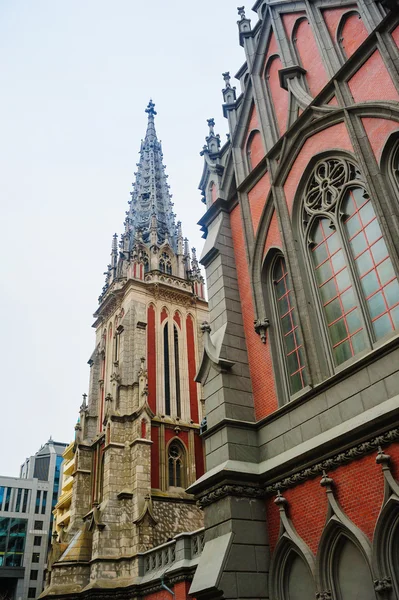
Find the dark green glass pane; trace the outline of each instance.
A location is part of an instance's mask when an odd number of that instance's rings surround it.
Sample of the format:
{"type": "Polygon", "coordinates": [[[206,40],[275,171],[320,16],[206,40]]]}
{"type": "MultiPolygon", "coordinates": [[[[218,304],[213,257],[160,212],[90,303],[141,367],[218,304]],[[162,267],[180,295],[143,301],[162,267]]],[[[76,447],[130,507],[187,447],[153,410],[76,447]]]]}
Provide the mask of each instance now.
{"type": "Polygon", "coordinates": [[[294,394],[302,389],[302,387],[303,387],[300,373],[296,373],[296,374],[291,376],[290,379],[291,389],[291,393],[294,394]]]}
{"type": "Polygon", "coordinates": [[[6,566],[14,567],[18,567],[22,565],[22,562],[23,554],[11,553],[13,554],[8,554],[7,553],[5,562],[6,566]]]}
{"type": "Polygon", "coordinates": [[[26,527],[27,521],[26,519],[11,519],[10,528],[10,536],[16,535],[17,536],[21,535],[25,535],[26,531],[26,527]]]}
{"type": "Polygon", "coordinates": [[[351,335],[362,327],[362,325],[358,309],[355,309],[347,315],[346,319],[348,328],[351,335]]]}
{"type": "Polygon", "coordinates": [[[346,267],[343,271],[336,276],[336,281],[339,291],[341,292],[347,288],[351,285],[348,270],[346,267]]]}
{"type": "Polygon", "coordinates": [[[353,288],[351,287],[342,294],[340,298],[343,306],[344,311],[347,312],[356,305],[356,301],[354,293],[353,288]]]}
{"type": "Polygon", "coordinates": [[[356,234],[361,228],[360,220],[356,214],[346,221],[345,222],[346,227],[347,229],[348,235],[350,238],[356,234]]]}
{"type": "Polygon", "coordinates": [[[391,332],[392,332],[392,326],[388,314],[386,314],[381,317],[377,319],[373,322],[373,326],[375,334],[377,339],[379,339],[391,332]]]}
{"type": "Polygon", "coordinates": [[[365,275],[361,280],[361,282],[364,293],[366,297],[378,290],[379,286],[379,284],[375,271],[373,271],[365,275]]]}
{"type": "Polygon", "coordinates": [[[290,313],[289,313],[281,319],[281,325],[283,333],[283,335],[291,331],[292,329],[292,325],[291,320],[290,313]]]}
{"type": "Polygon", "coordinates": [[[19,552],[23,551],[25,538],[23,537],[10,537],[8,543],[7,551],[12,552],[19,552]]]}
{"type": "Polygon", "coordinates": [[[319,266],[316,270],[316,275],[318,283],[321,284],[331,278],[333,274],[329,259],[326,262],[319,266]]]}
{"type": "Polygon", "coordinates": [[[300,366],[298,362],[297,352],[293,352],[287,356],[287,365],[288,373],[290,374],[294,373],[298,370],[300,366]]]}
{"type": "Polygon", "coordinates": [[[344,319],[341,319],[329,327],[330,336],[332,341],[333,346],[334,345],[336,344],[347,337],[348,335],[344,319]]]}
{"type": "Polygon", "coordinates": [[[284,340],[286,349],[286,353],[288,353],[294,350],[296,346],[295,334],[293,332],[284,336],[284,340]]]}
{"type": "Polygon", "coordinates": [[[324,304],[336,296],[337,296],[337,291],[334,279],[332,279],[321,287],[320,290],[321,295],[323,303],[324,304]]]}
{"type": "Polygon", "coordinates": [[[341,247],[341,246],[338,234],[335,232],[328,238],[327,243],[330,254],[332,254],[341,247]]]}
{"type": "Polygon", "coordinates": [[[352,357],[352,353],[349,341],[346,341],[341,344],[335,348],[333,349],[333,353],[336,364],[341,364],[352,357]]]}
{"type": "Polygon", "coordinates": [[[394,280],[384,288],[385,297],[386,297],[389,308],[393,306],[399,302],[399,285],[397,280],[394,280]]]}
{"type": "Polygon", "coordinates": [[[342,316],[342,311],[340,302],[338,298],[337,298],[325,306],[325,311],[328,323],[331,323],[337,319],[342,316]]]}
{"type": "Polygon", "coordinates": [[[364,331],[360,331],[353,336],[352,335],[351,341],[354,353],[355,355],[359,352],[364,350],[366,346],[364,331]]]}
{"type": "Polygon", "coordinates": [[[375,264],[377,264],[382,261],[382,260],[388,256],[388,253],[386,245],[382,237],[381,239],[371,246],[371,250],[374,260],[375,264]]]}
{"type": "Polygon", "coordinates": [[[1,536],[0,537],[0,551],[3,552],[6,550],[7,536],[3,536],[5,535],[1,536]]]}
{"type": "Polygon", "coordinates": [[[277,299],[278,299],[285,294],[286,291],[284,279],[278,283],[274,285],[276,285],[276,295],[277,299]]]}
{"type": "Polygon", "coordinates": [[[319,246],[318,247],[313,249],[312,252],[314,263],[316,266],[323,262],[328,258],[328,254],[325,242],[319,246]]]}
{"type": "Polygon", "coordinates": [[[335,273],[341,270],[345,265],[345,258],[343,253],[340,249],[331,259],[333,267],[335,273]]]}
{"type": "Polygon", "coordinates": [[[367,246],[367,242],[365,236],[363,232],[361,232],[355,236],[350,242],[352,250],[353,256],[355,257],[359,254],[364,250],[365,250],[367,246]]]}
{"type": "Polygon", "coordinates": [[[371,253],[367,250],[360,256],[356,259],[356,264],[357,270],[360,276],[361,276],[367,272],[372,268],[373,268],[373,264],[371,256],[371,253]]]}
{"type": "Polygon", "coordinates": [[[278,259],[275,264],[274,273],[274,275],[273,279],[278,281],[282,278],[283,274],[283,270],[282,269],[283,263],[282,259],[278,259]]]}
{"type": "Polygon", "coordinates": [[[365,231],[368,242],[370,245],[380,237],[381,237],[381,230],[378,223],[376,219],[370,223],[365,229],[365,231]]]}
{"type": "Polygon", "coordinates": [[[368,201],[360,210],[359,212],[361,220],[363,224],[363,226],[367,225],[375,216],[375,213],[370,201],[368,201]]]}
{"type": "Polygon", "coordinates": [[[1,517],[0,520],[0,535],[7,535],[8,530],[9,526],[10,519],[6,517],[1,517]]]}
{"type": "Polygon", "coordinates": [[[289,309],[289,307],[288,296],[286,295],[284,296],[282,296],[278,301],[278,308],[280,315],[281,316],[287,313],[289,309]]]}
{"type": "Polygon", "coordinates": [[[393,320],[395,329],[399,329],[399,305],[390,311],[390,312],[392,320],[393,320]]]}
{"type": "Polygon", "coordinates": [[[370,315],[372,319],[380,315],[386,311],[386,307],[383,294],[382,292],[378,292],[370,298],[368,299],[367,304],[370,315]]]}
{"type": "Polygon", "coordinates": [[[390,258],[387,258],[385,261],[380,264],[377,268],[377,272],[381,282],[381,285],[385,285],[388,281],[392,280],[395,276],[395,275],[392,264],[390,258]]]}

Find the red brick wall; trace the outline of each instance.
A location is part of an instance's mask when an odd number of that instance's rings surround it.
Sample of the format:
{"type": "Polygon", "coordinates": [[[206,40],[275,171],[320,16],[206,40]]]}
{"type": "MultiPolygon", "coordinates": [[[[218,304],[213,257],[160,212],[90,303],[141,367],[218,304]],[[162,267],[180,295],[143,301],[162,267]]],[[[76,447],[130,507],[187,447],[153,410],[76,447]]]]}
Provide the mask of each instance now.
{"type": "Polygon", "coordinates": [[[365,129],[377,161],[378,162],[380,161],[381,155],[386,142],[390,134],[395,131],[399,131],[399,123],[379,118],[362,118],[362,122],[365,129]]]}
{"type": "Polygon", "coordinates": [[[288,105],[289,97],[288,92],[282,88],[281,88],[278,71],[284,67],[279,57],[275,56],[268,65],[266,75],[266,80],[268,84],[274,108],[275,115],[277,120],[280,136],[284,134],[287,129],[288,113],[288,105]]]}
{"type": "Polygon", "coordinates": [[[256,234],[261,216],[270,190],[270,177],[268,171],[255,185],[249,192],[248,195],[249,202],[254,232],[256,234]]]}
{"type": "Polygon", "coordinates": [[[264,149],[261,135],[259,131],[254,131],[251,135],[248,142],[247,149],[247,156],[249,152],[250,159],[250,163],[248,166],[252,169],[258,164],[265,155],[265,151],[264,149]]]}
{"type": "Polygon", "coordinates": [[[280,233],[278,225],[277,216],[274,210],[272,217],[270,221],[269,228],[267,234],[263,255],[264,259],[270,248],[275,247],[282,249],[282,242],[280,233]]]}
{"type": "MultiPolygon", "coordinates": [[[[194,597],[189,595],[189,591],[191,582],[185,581],[177,583],[174,586],[168,585],[167,579],[165,584],[175,593],[174,600],[194,600],[194,597]]],[[[172,598],[171,594],[165,590],[162,591],[145,595],[142,597],[148,600],[171,600],[172,598]]]]}
{"type": "Polygon", "coordinates": [[[161,323],[168,317],[168,313],[166,309],[167,308],[163,308],[162,310],[160,319],[161,323]]]}
{"type": "MultiPolygon", "coordinates": [[[[384,484],[381,466],[376,464],[375,460],[377,453],[370,455],[341,467],[328,473],[334,482],[335,496],[346,516],[372,540],[374,529],[383,499],[384,484]]],[[[293,488],[284,490],[283,494],[289,504],[289,515],[297,532],[307,544],[315,555],[327,516],[327,497],[325,489],[320,486],[321,475],[293,488]]],[[[268,498],[266,502],[269,539],[272,551],[278,541],[279,527],[279,513],[278,508],[274,503],[274,498],[268,498]]],[[[397,479],[399,471],[399,444],[393,444],[383,451],[390,455],[394,474],[397,479]]]]}
{"type": "Polygon", "coordinates": [[[178,325],[180,329],[181,327],[181,318],[180,313],[176,311],[173,318],[174,318],[174,320],[178,325]]]}
{"type": "Polygon", "coordinates": [[[346,18],[341,33],[342,40],[341,45],[348,59],[354,53],[364,40],[368,37],[368,33],[364,24],[359,15],[355,14],[346,18]]]}
{"type": "Polygon", "coordinates": [[[307,19],[303,19],[296,27],[295,36],[296,40],[296,47],[302,66],[307,71],[306,76],[311,95],[315,97],[328,81],[326,71],[319,52],[313,33],[312,29],[307,19]]]}
{"type": "Polygon", "coordinates": [[[399,47],[399,26],[398,26],[393,30],[392,35],[392,37],[397,46],[399,47]]]}
{"type": "Polygon", "coordinates": [[[160,488],[159,477],[159,427],[151,426],[151,438],[152,442],[151,449],[151,484],[152,488],[160,488]]]}
{"type": "Polygon", "coordinates": [[[194,380],[196,373],[195,347],[194,330],[193,318],[188,314],[186,321],[187,340],[188,362],[189,391],[190,399],[190,409],[191,419],[197,424],[199,420],[198,407],[197,385],[194,380]]]}
{"type": "Polygon", "coordinates": [[[335,8],[323,10],[322,13],[324,20],[330,35],[332,41],[335,43],[337,42],[337,28],[340,20],[343,14],[348,12],[351,9],[347,7],[341,8],[335,7],[335,8]]]}
{"type": "Polygon", "coordinates": [[[317,133],[307,140],[303,146],[287,178],[284,186],[284,190],[286,197],[288,207],[291,213],[296,191],[304,170],[313,156],[324,150],[331,149],[341,149],[351,151],[353,150],[347,131],[343,123],[340,123],[329,128],[317,133]]]}
{"type": "Polygon", "coordinates": [[[300,12],[296,12],[284,14],[282,16],[283,25],[288,39],[291,40],[292,32],[295,24],[297,20],[301,17],[305,16],[307,14],[303,11],[298,11],[300,12]]]}
{"type": "Polygon", "coordinates": [[[377,49],[348,82],[349,87],[355,102],[359,102],[377,100],[398,100],[398,94],[391,79],[388,74],[380,54],[377,49]]]}
{"type": "Polygon", "coordinates": [[[151,409],[155,413],[156,411],[156,346],[155,323],[155,311],[154,306],[150,305],[147,312],[147,362],[148,384],[148,403],[151,409]]]}
{"type": "Polygon", "coordinates": [[[212,181],[211,188],[211,202],[214,203],[216,201],[217,197],[217,191],[216,186],[212,181]]]}
{"type": "Polygon", "coordinates": [[[256,418],[259,419],[272,412],[277,408],[277,402],[271,356],[269,345],[264,345],[254,330],[254,312],[243,233],[243,228],[240,207],[236,206],[230,215],[239,290],[242,309],[243,321],[247,347],[249,365],[254,401],[256,418]]]}

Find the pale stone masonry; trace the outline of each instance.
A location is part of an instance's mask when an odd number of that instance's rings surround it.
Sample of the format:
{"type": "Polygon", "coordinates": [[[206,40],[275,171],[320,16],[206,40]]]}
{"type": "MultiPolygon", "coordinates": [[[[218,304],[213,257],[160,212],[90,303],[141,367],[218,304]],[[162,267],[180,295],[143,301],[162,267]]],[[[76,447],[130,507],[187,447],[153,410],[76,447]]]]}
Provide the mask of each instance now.
{"type": "Polygon", "coordinates": [[[148,125],[145,139],[142,143],[124,230],[118,245],[117,236],[113,238],[110,264],[95,316],[96,344],[90,360],[90,384],[88,398],[84,396],[76,429],[72,494],[68,525],[55,536],[49,563],[47,586],[41,596],[75,596],[89,590],[119,589],[137,584],[140,577],[140,556],[155,546],[167,542],[182,532],[201,530],[204,518],[194,499],[184,490],[203,474],[204,457],[198,430],[204,413],[200,386],[193,381],[202,353],[202,337],[198,325],[207,319],[207,304],[204,294],[204,283],[193,248],[190,254],[188,243],[183,237],[180,222],[176,223],[164,165],[161,145],[157,138],[154,123],[154,104],[150,102],[147,109],[148,125]]]}

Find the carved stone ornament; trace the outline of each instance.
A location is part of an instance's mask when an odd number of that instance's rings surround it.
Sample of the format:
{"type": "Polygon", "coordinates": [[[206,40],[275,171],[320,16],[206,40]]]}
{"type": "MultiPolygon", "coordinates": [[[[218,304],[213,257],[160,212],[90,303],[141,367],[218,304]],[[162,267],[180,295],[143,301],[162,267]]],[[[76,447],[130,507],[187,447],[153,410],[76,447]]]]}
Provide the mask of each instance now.
{"type": "Polygon", "coordinates": [[[316,165],[306,189],[304,201],[304,207],[306,212],[311,215],[332,210],[340,196],[341,191],[343,187],[347,182],[359,179],[360,173],[355,165],[341,158],[333,158],[319,161],[316,165]]]}
{"type": "Polygon", "coordinates": [[[319,600],[332,600],[332,596],[331,591],[324,591],[320,592],[317,592],[316,595],[316,599],[319,600]]]}
{"type": "Polygon", "coordinates": [[[254,327],[255,331],[260,337],[263,344],[266,344],[267,339],[266,332],[270,325],[269,319],[266,318],[254,320],[254,327]]]}
{"type": "Polygon", "coordinates": [[[391,578],[389,577],[384,577],[386,578],[374,580],[374,588],[377,593],[383,593],[392,589],[392,585],[391,578]]]}
{"type": "Polygon", "coordinates": [[[202,508],[211,504],[216,501],[228,496],[235,496],[253,498],[264,498],[264,491],[263,489],[250,486],[245,486],[234,484],[226,484],[201,497],[199,503],[200,507],[202,508]]]}
{"type": "Polygon", "coordinates": [[[336,468],[359,458],[376,450],[381,446],[387,445],[399,439],[399,428],[395,428],[367,441],[363,442],[354,447],[333,456],[321,462],[306,468],[266,487],[266,494],[276,494],[278,490],[281,490],[296,486],[306,480],[322,474],[326,470],[330,471],[336,468]]]}

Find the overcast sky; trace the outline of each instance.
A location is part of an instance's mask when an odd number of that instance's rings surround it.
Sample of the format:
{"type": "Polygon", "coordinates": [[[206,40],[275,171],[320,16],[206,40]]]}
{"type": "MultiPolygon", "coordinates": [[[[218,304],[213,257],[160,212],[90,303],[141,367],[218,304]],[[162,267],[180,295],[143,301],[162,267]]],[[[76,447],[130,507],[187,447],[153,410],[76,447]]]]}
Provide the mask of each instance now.
{"type": "Polygon", "coordinates": [[[230,70],[234,76],[246,57],[238,42],[236,1],[232,0],[151,0],[0,0],[0,149],[1,253],[0,266],[2,330],[0,351],[1,391],[0,475],[19,476],[19,465],[52,436],[56,441],[72,441],[82,393],[88,392],[89,359],[94,347],[93,317],[109,257],[112,233],[121,233],[140,145],[145,133],[147,117],[144,110],[151,96],[157,106],[156,129],[163,144],[164,158],[178,217],[183,221],[183,232],[200,251],[202,241],[197,223],[204,209],[197,186],[202,172],[202,159],[199,155],[207,131],[206,118],[214,117],[223,143],[227,127],[221,108],[222,71],[230,70]]]}

